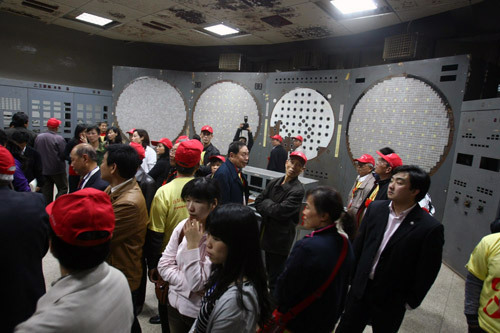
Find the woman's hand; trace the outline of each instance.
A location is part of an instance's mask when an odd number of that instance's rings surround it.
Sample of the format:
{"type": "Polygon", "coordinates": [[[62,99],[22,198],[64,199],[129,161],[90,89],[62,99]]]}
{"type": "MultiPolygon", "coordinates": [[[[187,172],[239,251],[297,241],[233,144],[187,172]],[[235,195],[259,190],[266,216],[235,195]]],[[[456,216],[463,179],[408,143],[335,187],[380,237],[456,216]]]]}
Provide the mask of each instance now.
{"type": "Polygon", "coordinates": [[[80,137],[80,141],[83,143],[88,143],[87,137],[86,134],[81,134],[80,137]]]}
{"type": "Polygon", "coordinates": [[[200,242],[204,233],[204,229],[202,224],[196,219],[188,218],[183,228],[184,236],[186,237],[187,245],[188,250],[194,249],[199,247],[200,242]]]}

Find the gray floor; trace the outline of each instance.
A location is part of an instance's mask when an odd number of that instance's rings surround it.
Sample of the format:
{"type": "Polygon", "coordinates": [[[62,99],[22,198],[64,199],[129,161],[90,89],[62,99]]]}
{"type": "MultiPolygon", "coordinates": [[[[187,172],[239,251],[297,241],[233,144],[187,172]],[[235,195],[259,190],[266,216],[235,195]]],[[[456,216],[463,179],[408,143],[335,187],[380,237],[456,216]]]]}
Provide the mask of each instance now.
{"type": "MultiPolygon", "coordinates": [[[[456,333],[467,332],[467,327],[463,313],[464,287],[464,280],[443,264],[437,279],[421,306],[417,310],[407,311],[403,324],[399,332],[408,333],[423,333],[445,332],[456,333]]],[[[143,332],[161,332],[160,325],[153,325],[148,322],[149,317],[155,314],[156,302],[153,285],[148,283],[146,303],[139,319],[143,332]]],[[[44,259],[43,265],[47,288],[50,288],[50,284],[60,276],[59,267],[56,259],[49,253],[44,259]]],[[[372,329],[368,326],[364,333],[371,333],[372,329]]]]}

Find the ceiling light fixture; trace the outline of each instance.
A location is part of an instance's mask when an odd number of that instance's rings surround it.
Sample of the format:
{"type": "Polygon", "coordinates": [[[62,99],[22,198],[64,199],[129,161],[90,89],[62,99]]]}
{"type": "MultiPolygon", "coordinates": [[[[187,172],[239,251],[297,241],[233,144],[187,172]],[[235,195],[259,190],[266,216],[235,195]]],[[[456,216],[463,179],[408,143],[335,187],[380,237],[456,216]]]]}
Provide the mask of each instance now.
{"type": "Polygon", "coordinates": [[[75,19],[89,23],[97,25],[102,27],[112,22],[113,22],[113,20],[107,19],[102,17],[87,13],[83,13],[78,16],[75,19]]]}
{"type": "Polygon", "coordinates": [[[377,9],[377,6],[373,0],[332,0],[331,3],[334,6],[343,14],[349,14],[367,11],[373,10],[377,9]]]}
{"type": "Polygon", "coordinates": [[[203,29],[218,35],[220,36],[224,36],[234,34],[239,33],[239,31],[229,27],[223,24],[219,24],[214,26],[204,27],[203,29]]]}

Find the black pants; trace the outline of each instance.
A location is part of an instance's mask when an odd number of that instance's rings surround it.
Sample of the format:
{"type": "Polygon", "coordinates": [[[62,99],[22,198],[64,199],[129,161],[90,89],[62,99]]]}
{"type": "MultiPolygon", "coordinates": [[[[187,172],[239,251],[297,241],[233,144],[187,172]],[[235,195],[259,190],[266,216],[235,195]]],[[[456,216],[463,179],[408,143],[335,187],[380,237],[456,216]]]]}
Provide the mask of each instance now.
{"type": "Polygon", "coordinates": [[[188,333],[194,322],[196,318],[192,318],[181,314],[178,310],[168,305],[168,320],[171,333],[188,333]]]}
{"type": "Polygon", "coordinates": [[[377,299],[374,295],[373,284],[370,279],[362,299],[356,299],[349,293],[345,309],[339,324],[335,332],[338,333],[362,333],[367,324],[371,323],[372,329],[374,333],[397,333],[404,318],[406,309],[404,303],[396,304],[391,304],[383,300],[377,299]]]}
{"type": "Polygon", "coordinates": [[[277,280],[279,276],[283,271],[287,257],[287,255],[282,255],[269,252],[265,252],[266,267],[269,283],[270,294],[273,295],[277,280]]]}
{"type": "Polygon", "coordinates": [[[158,302],[158,310],[160,318],[161,324],[162,333],[170,333],[170,330],[168,318],[168,306],[167,304],[163,304],[163,305],[158,302]]]}
{"type": "Polygon", "coordinates": [[[137,303],[139,292],[139,290],[138,289],[131,292],[132,298],[133,307],[134,313],[134,319],[131,330],[132,333],[138,333],[142,332],[142,330],[139,322],[137,318],[138,313],[137,312],[137,303]]]}

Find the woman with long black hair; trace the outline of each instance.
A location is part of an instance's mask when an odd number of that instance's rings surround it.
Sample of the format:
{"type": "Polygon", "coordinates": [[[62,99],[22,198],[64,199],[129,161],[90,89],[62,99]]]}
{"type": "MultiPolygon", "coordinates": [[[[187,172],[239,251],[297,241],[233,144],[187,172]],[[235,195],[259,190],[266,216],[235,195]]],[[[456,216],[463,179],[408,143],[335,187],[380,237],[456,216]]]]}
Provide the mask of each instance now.
{"type": "Polygon", "coordinates": [[[267,280],[259,243],[259,231],[256,217],[253,211],[248,207],[236,204],[227,204],[219,207],[210,214],[207,226],[208,235],[207,242],[207,254],[212,264],[212,272],[205,286],[206,291],[198,317],[190,332],[202,333],[207,332],[231,332],[246,333],[255,332],[257,325],[262,326],[270,315],[271,309],[267,286],[267,280]]]}
{"type": "Polygon", "coordinates": [[[289,257],[286,262],[284,272],[279,276],[274,294],[277,304],[277,310],[285,317],[289,317],[289,311],[295,307],[313,294],[321,294],[316,298],[301,311],[295,313],[285,326],[290,332],[309,332],[326,333],[332,331],[343,310],[349,282],[350,273],[354,263],[354,255],[349,241],[338,232],[337,223],[339,224],[352,241],[356,231],[355,222],[351,215],[344,211],[344,207],[340,194],[331,187],[320,186],[306,192],[306,205],[303,212],[303,219],[305,227],[315,230],[295,244],[289,257]],[[323,292],[317,293],[321,286],[325,288],[323,292]],[[338,263],[337,273],[333,273],[338,263]],[[331,277],[334,279],[328,283],[331,277]]]}

